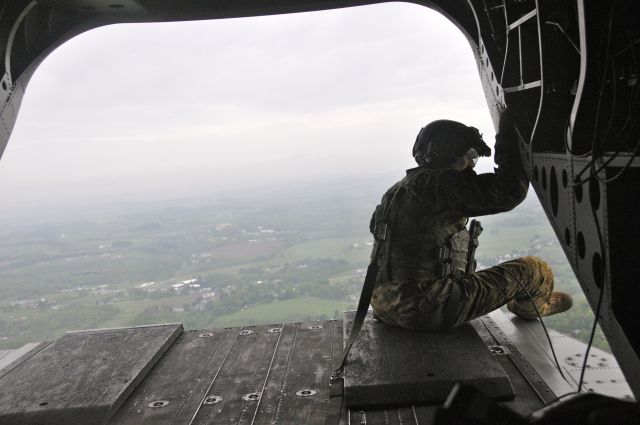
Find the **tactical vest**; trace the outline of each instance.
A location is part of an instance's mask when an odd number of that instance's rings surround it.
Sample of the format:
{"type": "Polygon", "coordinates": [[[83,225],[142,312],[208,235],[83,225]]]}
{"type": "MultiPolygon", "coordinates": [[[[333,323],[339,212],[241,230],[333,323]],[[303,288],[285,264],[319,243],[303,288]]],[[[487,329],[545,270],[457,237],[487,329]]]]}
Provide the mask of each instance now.
{"type": "Polygon", "coordinates": [[[416,251],[413,261],[419,262],[419,266],[428,276],[420,276],[421,279],[432,279],[458,272],[465,273],[470,241],[470,231],[465,227],[467,218],[461,217],[452,217],[447,213],[431,216],[413,216],[410,212],[402,211],[402,208],[412,208],[411,204],[406,200],[408,188],[419,173],[424,172],[420,170],[404,179],[389,189],[373,213],[370,224],[370,230],[374,237],[376,244],[383,244],[379,260],[380,265],[379,280],[391,280],[389,266],[391,259],[400,244],[406,243],[402,238],[398,239],[398,234],[404,229],[398,229],[404,226],[406,231],[419,233],[414,239],[416,251]],[[392,201],[395,196],[401,197],[400,201],[391,205],[392,201]]]}
{"type": "MultiPolygon", "coordinates": [[[[467,260],[471,238],[469,230],[466,227],[450,236],[447,243],[441,246],[440,249],[438,258],[443,266],[443,276],[458,271],[465,273],[467,265],[467,260]]],[[[473,268],[475,271],[475,264],[473,268]]]]}

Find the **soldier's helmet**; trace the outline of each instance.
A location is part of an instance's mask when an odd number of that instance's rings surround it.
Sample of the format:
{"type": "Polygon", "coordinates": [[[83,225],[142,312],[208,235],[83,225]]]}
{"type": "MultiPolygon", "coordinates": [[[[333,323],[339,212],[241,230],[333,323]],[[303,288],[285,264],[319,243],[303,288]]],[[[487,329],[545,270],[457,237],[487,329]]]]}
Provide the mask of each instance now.
{"type": "Polygon", "coordinates": [[[452,120],[436,120],[423,127],[418,134],[413,147],[413,157],[419,165],[431,168],[442,168],[451,165],[459,158],[466,154],[471,148],[475,149],[479,156],[491,156],[491,150],[483,140],[481,135],[477,129],[452,120]]]}

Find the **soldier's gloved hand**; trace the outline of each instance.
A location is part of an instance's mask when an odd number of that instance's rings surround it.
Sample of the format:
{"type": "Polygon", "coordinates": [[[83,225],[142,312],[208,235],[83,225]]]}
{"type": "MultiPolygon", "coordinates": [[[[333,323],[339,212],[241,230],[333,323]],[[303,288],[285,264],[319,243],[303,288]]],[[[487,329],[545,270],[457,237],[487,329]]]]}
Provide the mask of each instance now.
{"type": "Polygon", "coordinates": [[[519,161],[518,154],[518,139],[514,124],[508,109],[505,109],[500,115],[498,127],[498,134],[496,134],[495,154],[494,159],[495,163],[499,165],[514,161],[519,161]]]}
{"type": "Polygon", "coordinates": [[[507,136],[511,135],[515,136],[515,130],[514,125],[509,109],[506,109],[501,112],[499,120],[498,129],[498,134],[507,136]]]}

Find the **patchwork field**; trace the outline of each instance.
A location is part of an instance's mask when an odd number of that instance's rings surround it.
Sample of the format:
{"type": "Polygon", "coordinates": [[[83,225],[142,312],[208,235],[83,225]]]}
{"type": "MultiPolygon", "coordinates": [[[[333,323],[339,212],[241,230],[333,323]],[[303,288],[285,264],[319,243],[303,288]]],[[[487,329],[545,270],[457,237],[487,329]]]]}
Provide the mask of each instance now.
{"type": "MultiPolygon", "coordinates": [[[[55,339],[67,330],[138,325],[162,322],[183,322],[189,329],[334,318],[356,305],[372,247],[368,226],[371,210],[377,199],[368,190],[339,196],[330,188],[323,188],[312,198],[300,203],[294,195],[256,203],[201,204],[63,222],[14,227],[0,226],[0,257],[4,266],[0,270],[0,348],[14,348],[26,342],[55,339]]],[[[552,229],[535,200],[507,214],[480,218],[484,228],[477,254],[478,261],[485,267],[521,255],[538,255],[553,265],[557,288],[574,294],[577,306],[564,317],[550,320],[551,327],[585,339],[592,315],[552,229]]],[[[599,336],[598,345],[605,346],[604,338],[599,336]]]]}

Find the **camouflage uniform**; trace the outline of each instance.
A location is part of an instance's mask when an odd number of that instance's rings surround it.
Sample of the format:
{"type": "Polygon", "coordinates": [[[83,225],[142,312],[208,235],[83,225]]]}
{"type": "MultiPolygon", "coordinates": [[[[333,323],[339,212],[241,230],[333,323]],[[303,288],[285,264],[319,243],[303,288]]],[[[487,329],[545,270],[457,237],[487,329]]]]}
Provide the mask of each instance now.
{"type": "Polygon", "coordinates": [[[371,303],[375,313],[383,322],[405,328],[434,330],[450,328],[487,313],[507,303],[511,310],[524,317],[535,317],[535,312],[514,278],[518,279],[528,290],[539,308],[546,304],[553,289],[553,276],[547,264],[535,257],[523,257],[468,275],[463,273],[464,265],[454,265],[454,271],[448,273],[438,255],[441,246],[446,245],[452,235],[464,229],[469,216],[479,216],[511,210],[523,200],[527,193],[528,181],[515,150],[515,144],[497,135],[495,161],[498,166],[494,173],[477,174],[470,168],[460,171],[452,169],[434,169],[419,167],[407,171],[407,176],[388,190],[373,215],[370,227],[373,234],[385,215],[389,228],[384,241],[376,240],[376,244],[382,243],[379,259],[379,269],[371,303]]]}

